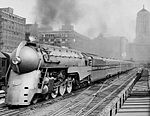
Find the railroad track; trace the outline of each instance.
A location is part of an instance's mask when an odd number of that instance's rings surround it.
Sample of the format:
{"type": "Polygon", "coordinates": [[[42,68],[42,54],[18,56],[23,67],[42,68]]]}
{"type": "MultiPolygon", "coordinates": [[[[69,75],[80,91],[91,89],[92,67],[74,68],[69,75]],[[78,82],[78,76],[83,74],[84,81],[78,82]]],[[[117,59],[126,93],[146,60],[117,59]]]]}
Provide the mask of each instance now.
{"type": "Polygon", "coordinates": [[[0,111],[0,115],[3,116],[14,116],[18,115],[20,111],[16,109],[11,109],[5,108],[1,108],[0,111]]]}
{"type": "Polygon", "coordinates": [[[51,99],[47,101],[40,101],[36,104],[28,106],[20,107],[18,106],[14,107],[10,107],[4,104],[5,103],[0,104],[0,116],[16,116],[20,115],[19,116],[24,113],[28,112],[28,111],[36,109],[36,108],[51,104],[55,103],[68,98],[71,97],[73,97],[79,94],[80,94],[80,92],[85,90],[87,88],[83,88],[81,89],[80,89],[76,91],[73,91],[75,92],[68,94],[63,95],[65,96],[60,96],[55,99],[51,99]]]}
{"type": "MultiPolygon", "coordinates": [[[[87,115],[91,112],[100,104],[109,97],[116,92],[114,91],[118,85],[118,78],[112,81],[112,78],[107,80],[102,84],[97,84],[88,88],[88,89],[67,104],[62,107],[58,110],[52,113],[47,114],[53,116],[64,116],[62,115],[66,116],[75,115],[77,116],[82,115],[84,114],[87,115]],[[108,91],[107,89],[109,89],[109,93],[108,91]],[[110,93],[111,91],[111,95],[110,93]],[[107,92],[104,92],[105,91],[107,92]]],[[[121,81],[122,83],[128,78],[119,78],[119,80],[123,80],[121,81]]],[[[129,78],[132,75],[134,74],[130,74],[130,76],[126,76],[129,78]]],[[[120,82],[119,86],[121,84],[120,82]]]]}
{"type": "MultiPolygon", "coordinates": [[[[42,101],[42,100],[40,101],[36,104],[24,107],[19,108],[21,107],[12,108],[11,106],[11,108],[5,105],[4,102],[1,104],[0,105],[0,116],[11,116],[9,115],[14,116],[19,115],[29,111],[32,110],[36,109],[36,108],[51,104],[55,103],[68,98],[76,96],[86,89],[87,89],[87,87],[83,87],[83,88],[77,90],[72,92],[73,93],[68,93],[63,96],[58,96],[57,98],[48,100],[49,101],[42,101]]],[[[4,94],[3,92],[2,94],[4,94]]],[[[3,96],[2,98],[4,98],[3,96]]]]}
{"type": "MultiPolygon", "coordinates": [[[[23,114],[35,109],[35,111],[37,107],[38,108],[55,103],[65,99],[72,98],[67,104],[63,105],[64,106],[58,109],[60,110],[54,111],[48,114],[49,115],[57,116],[62,114],[66,116],[68,113],[74,110],[76,110],[75,114],[78,115],[82,114],[89,106],[89,104],[94,103],[94,101],[97,101],[97,99],[101,99],[106,96],[106,93],[103,93],[103,91],[110,87],[115,83],[117,83],[116,81],[118,80],[117,76],[112,78],[111,78],[106,81],[102,84],[103,83],[97,83],[87,88],[83,88],[74,92],[70,94],[66,94],[63,96],[57,97],[56,99],[52,99],[48,101],[44,101],[37,103],[37,104],[26,107],[10,109],[6,106],[5,105],[1,107],[0,105],[0,116],[10,116],[8,115],[14,116],[23,114]],[[102,93],[101,95],[99,94],[102,93]]],[[[120,76],[120,79],[122,79],[121,77],[126,75],[128,74],[122,74],[124,75],[120,76]]],[[[114,91],[114,90],[115,87],[111,90],[109,91],[114,91]]]]}
{"type": "Polygon", "coordinates": [[[138,81],[133,88],[131,94],[129,95],[134,96],[149,96],[150,94],[150,80],[148,79],[150,79],[149,75],[150,69],[148,70],[149,69],[144,69],[143,72],[141,79],[140,77],[138,81]]]}

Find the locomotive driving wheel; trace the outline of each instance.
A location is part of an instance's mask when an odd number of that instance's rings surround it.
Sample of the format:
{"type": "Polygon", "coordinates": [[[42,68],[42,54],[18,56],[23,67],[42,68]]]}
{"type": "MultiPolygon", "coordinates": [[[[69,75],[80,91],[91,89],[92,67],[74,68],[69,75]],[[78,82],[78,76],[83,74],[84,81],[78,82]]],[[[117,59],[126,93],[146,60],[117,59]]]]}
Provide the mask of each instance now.
{"type": "Polygon", "coordinates": [[[44,95],[44,99],[47,100],[50,98],[50,94],[48,93],[44,95]]]}
{"type": "Polygon", "coordinates": [[[52,93],[51,92],[51,97],[54,98],[56,98],[58,94],[58,87],[57,87],[55,88],[54,89],[52,93]]]}
{"type": "Polygon", "coordinates": [[[38,101],[38,99],[36,97],[34,100],[33,98],[32,104],[36,104],[38,101]]]}
{"type": "Polygon", "coordinates": [[[64,83],[60,85],[59,88],[59,93],[62,97],[63,96],[66,90],[66,83],[65,85],[64,83]]]}
{"type": "Polygon", "coordinates": [[[67,85],[66,89],[67,93],[71,93],[72,89],[72,80],[68,80],[70,81],[67,81],[67,85]]]}
{"type": "Polygon", "coordinates": [[[38,101],[38,95],[35,95],[32,100],[31,103],[32,104],[36,104],[38,101]]]}

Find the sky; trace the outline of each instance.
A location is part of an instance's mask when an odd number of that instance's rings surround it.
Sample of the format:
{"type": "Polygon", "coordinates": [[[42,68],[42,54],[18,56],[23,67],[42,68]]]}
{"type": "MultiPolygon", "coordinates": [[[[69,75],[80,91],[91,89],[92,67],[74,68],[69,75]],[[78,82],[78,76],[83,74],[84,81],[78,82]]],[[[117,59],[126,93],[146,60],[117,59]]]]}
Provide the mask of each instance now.
{"type": "Polygon", "coordinates": [[[127,37],[128,40],[132,42],[133,41],[135,37],[136,17],[137,12],[142,9],[144,3],[145,8],[150,11],[150,0],[0,0],[0,8],[8,7],[12,7],[14,10],[14,14],[18,15],[22,17],[26,18],[26,23],[32,23],[36,22],[41,25],[47,25],[51,26],[55,29],[59,29],[61,26],[61,24],[68,22],[74,25],[76,31],[87,36],[91,38],[94,38],[101,34],[117,36],[123,36],[127,37]]]}

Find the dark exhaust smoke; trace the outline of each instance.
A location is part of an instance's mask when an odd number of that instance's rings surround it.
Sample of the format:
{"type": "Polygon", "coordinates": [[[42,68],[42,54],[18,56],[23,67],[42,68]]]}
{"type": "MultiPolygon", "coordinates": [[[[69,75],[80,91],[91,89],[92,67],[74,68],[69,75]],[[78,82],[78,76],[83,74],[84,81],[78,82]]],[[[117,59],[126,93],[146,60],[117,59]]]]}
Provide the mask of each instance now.
{"type": "Polygon", "coordinates": [[[37,17],[38,15],[37,19],[41,22],[41,25],[48,25],[61,24],[65,24],[76,23],[78,21],[79,17],[80,17],[79,12],[76,5],[77,5],[77,4],[76,0],[37,0],[37,8],[36,6],[37,10],[36,9],[37,13],[37,17]]]}

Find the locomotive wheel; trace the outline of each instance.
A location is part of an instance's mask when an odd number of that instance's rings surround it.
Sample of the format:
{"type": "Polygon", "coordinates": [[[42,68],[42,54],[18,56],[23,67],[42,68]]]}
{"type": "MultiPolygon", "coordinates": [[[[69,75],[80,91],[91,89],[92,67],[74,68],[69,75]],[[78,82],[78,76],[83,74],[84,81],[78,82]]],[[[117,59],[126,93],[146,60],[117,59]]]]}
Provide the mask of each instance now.
{"type": "Polygon", "coordinates": [[[53,98],[56,98],[58,94],[58,87],[56,87],[51,94],[52,99],[53,98]]]}
{"type": "Polygon", "coordinates": [[[50,96],[48,93],[44,95],[44,99],[47,100],[51,97],[50,96]]]}
{"type": "Polygon", "coordinates": [[[66,84],[63,84],[59,86],[59,93],[62,97],[63,96],[66,90],[66,84]]]}
{"type": "Polygon", "coordinates": [[[72,81],[68,81],[67,84],[67,85],[66,89],[67,93],[71,93],[72,89],[72,81]]]}
{"type": "Polygon", "coordinates": [[[38,101],[38,97],[39,96],[35,95],[32,100],[31,102],[32,104],[36,104],[38,101]]]}
{"type": "Polygon", "coordinates": [[[38,98],[34,98],[36,99],[33,99],[32,104],[36,104],[38,102],[38,98]]]}

